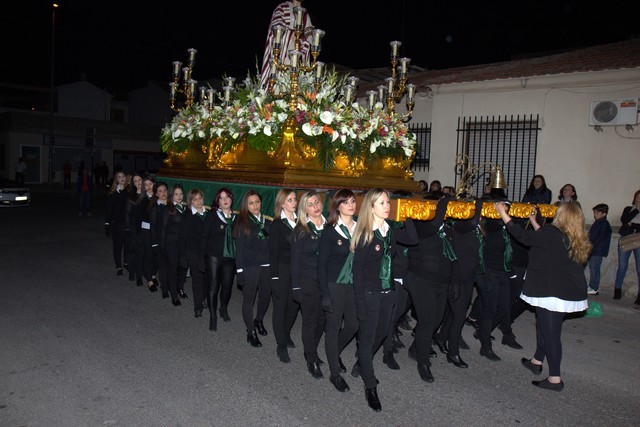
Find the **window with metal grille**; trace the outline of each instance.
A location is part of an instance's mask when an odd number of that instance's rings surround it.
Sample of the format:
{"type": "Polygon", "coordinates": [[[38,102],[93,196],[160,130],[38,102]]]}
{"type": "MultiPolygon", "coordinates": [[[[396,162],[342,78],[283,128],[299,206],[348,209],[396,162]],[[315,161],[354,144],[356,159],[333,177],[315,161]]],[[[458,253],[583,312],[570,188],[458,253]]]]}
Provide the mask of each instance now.
{"type": "MultiPolygon", "coordinates": [[[[539,129],[539,115],[522,115],[510,116],[475,117],[458,118],[457,141],[457,158],[467,155],[469,162],[480,168],[474,180],[473,195],[478,198],[483,195],[485,185],[489,182],[491,165],[497,165],[501,166],[507,185],[507,197],[513,201],[520,201],[536,171],[536,158],[539,129]]],[[[456,187],[460,178],[459,174],[456,178],[456,187]]]]}
{"type": "Polygon", "coordinates": [[[416,150],[416,155],[411,165],[411,170],[416,171],[424,171],[429,169],[431,138],[431,123],[413,123],[409,125],[409,130],[415,134],[417,139],[416,150]]]}

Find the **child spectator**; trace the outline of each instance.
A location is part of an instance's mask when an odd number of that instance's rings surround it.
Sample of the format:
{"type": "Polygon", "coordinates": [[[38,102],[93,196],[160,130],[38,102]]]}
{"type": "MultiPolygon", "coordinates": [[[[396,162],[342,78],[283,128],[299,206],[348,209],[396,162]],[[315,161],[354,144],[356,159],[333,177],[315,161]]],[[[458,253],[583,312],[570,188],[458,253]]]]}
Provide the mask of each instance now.
{"type": "Polygon", "coordinates": [[[612,230],[607,218],[609,206],[605,204],[599,204],[593,207],[594,222],[590,228],[589,233],[589,239],[593,247],[592,251],[588,259],[588,263],[590,275],[588,290],[588,295],[599,295],[600,272],[600,268],[604,257],[608,256],[609,248],[612,234],[612,230]]]}

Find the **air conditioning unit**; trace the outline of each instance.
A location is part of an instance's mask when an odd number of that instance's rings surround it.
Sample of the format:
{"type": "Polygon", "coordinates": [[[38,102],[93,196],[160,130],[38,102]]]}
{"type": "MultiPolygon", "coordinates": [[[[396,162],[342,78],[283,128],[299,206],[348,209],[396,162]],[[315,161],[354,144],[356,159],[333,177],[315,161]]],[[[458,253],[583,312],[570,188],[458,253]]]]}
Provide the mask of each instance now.
{"type": "Polygon", "coordinates": [[[589,125],[593,126],[597,125],[602,126],[629,125],[634,125],[638,124],[638,98],[623,99],[601,100],[591,101],[590,110],[589,125]]]}

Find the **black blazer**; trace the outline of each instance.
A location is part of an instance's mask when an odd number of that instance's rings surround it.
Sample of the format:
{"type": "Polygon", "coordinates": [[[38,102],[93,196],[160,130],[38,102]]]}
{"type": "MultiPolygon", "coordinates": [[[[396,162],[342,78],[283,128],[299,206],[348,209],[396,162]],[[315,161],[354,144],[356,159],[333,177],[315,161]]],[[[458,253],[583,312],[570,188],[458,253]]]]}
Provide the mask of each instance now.
{"type": "Polygon", "coordinates": [[[128,200],[128,192],[124,189],[119,192],[115,191],[108,194],[107,199],[107,207],[105,217],[105,224],[109,224],[112,228],[117,227],[123,229],[125,228],[126,211],[128,200]]]}
{"type": "MultiPolygon", "coordinates": [[[[204,236],[202,240],[203,249],[202,250],[205,255],[218,258],[223,258],[225,235],[227,227],[231,227],[234,225],[228,223],[220,218],[217,211],[212,210],[207,215],[205,219],[203,233],[204,236]]],[[[231,215],[235,220],[235,215],[231,215]]]]}
{"type": "Polygon", "coordinates": [[[291,242],[290,242],[292,230],[289,225],[286,219],[277,218],[272,222],[270,230],[269,245],[270,271],[271,277],[279,277],[280,275],[279,269],[281,264],[291,266],[291,242]]]}
{"type": "MultiPolygon", "coordinates": [[[[250,223],[249,228],[249,234],[246,236],[242,230],[238,230],[239,234],[235,237],[236,247],[236,266],[237,270],[243,269],[249,266],[269,265],[270,260],[269,249],[269,242],[270,238],[264,239],[258,238],[258,233],[260,229],[258,224],[250,223]]],[[[265,228],[269,234],[272,222],[263,216],[265,228]]],[[[236,229],[233,233],[236,234],[236,229]]]]}

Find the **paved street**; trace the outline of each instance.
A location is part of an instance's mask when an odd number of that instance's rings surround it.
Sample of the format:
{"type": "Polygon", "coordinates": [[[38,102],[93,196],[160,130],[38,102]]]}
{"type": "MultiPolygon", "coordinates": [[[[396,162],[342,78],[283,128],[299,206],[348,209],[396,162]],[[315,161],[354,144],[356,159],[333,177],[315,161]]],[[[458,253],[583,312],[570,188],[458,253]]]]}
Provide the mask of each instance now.
{"type": "MultiPolygon", "coordinates": [[[[433,361],[434,384],[421,382],[416,367],[403,348],[397,356],[401,371],[388,370],[379,352],[374,363],[383,410],[377,414],[367,407],[361,380],[344,375],[352,390],[342,395],[328,381],[329,368],[323,365],[324,379],[314,380],[305,368],[298,318],[293,336],[297,347],[290,351],[292,362],[284,365],[277,360],[269,310],[264,323],[270,335],[262,338],[263,348],[253,348],[248,344],[240,313],[241,294],[235,287],[230,307],[231,323],[219,322],[218,332],[208,332],[208,317],[194,319],[191,299],[180,307],[173,307],[169,300],[127,281],[127,276],[116,277],[111,254],[111,241],[103,233],[104,193],[93,194],[92,217],[78,217],[75,194],[40,187],[34,190],[32,207],[0,210],[0,426],[392,426],[476,426],[497,425],[630,426],[639,424],[640,372],[640,311],[633,307],[634,289],[620,301],[612,301],[612,283],[603,283],[601,294],[591,300],[601,302],[604,314],[598,318],[576,318],[564,321],[562,374],[566,389],[559,393],[537,389],[529,383],[535,376],[521,366],[519,359],[533,355],[535,340],[534,314],[526,313],[514,323],[514,331],[525,350],[514,350],[500,344],[501,332],[495,331],[494,350],[503,360],[494,363],[478,355],[479,345],[467,325],[462,334],[472,348],[460,354],[471,367],[463,370],[448,364],[442,353],[433,361]]],[[[349,369],[355,361],[355,342],[343,352],[343,360],[349,369]]],[[[403,342],[409,344],[409,333],[405,332],[403,342]]],[[[189,280],[185,290],[192,296],[189,280]]],[[[326,359],[321,341],[321,359],[326,359]]]]}

